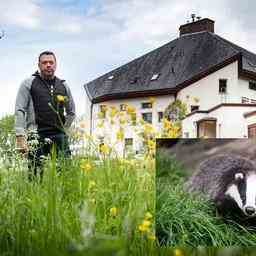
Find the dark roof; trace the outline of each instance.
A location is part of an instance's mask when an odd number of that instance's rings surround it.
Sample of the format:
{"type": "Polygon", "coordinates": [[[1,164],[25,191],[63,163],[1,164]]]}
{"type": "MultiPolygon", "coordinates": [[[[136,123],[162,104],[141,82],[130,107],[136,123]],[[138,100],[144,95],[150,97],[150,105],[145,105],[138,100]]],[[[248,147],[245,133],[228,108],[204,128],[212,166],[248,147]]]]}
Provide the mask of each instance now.
{"type": "Polygon", "coordinates": [[[167,94],[176,92],[180,89],[192,83],[234,61],[239,59],[239,66],[240,74],[256,76],[256,55],[228,41],[213,33],[207,32],[200,32],[182,36],[128,63],[86,84],[85,89],[90,99],[94,102],[99,102],[107,100],[142,96],[167,94]],[[155,81],[151,81],[153,74],[160,74],[159,78],[155,81]],[[137,82],[131,83],[134,78],[137,78],[137,82]],[[114,76],[112,80],[107,79],[111,76],[114,76]]]}

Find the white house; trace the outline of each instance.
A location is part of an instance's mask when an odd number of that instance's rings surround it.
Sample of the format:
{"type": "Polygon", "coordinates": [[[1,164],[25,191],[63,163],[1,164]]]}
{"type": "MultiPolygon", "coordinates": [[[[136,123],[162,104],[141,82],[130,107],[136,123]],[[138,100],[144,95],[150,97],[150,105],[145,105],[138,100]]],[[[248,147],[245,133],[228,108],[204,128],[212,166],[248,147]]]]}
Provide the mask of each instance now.
{"type": "MultiPolygon", "coordinates": [[[[178,99],[187,104],[189,113],[182,122],[182,133],[184,138],[206,137],[213,138],[239,138],[256,137],[256,55],[222,38],[214,33],[214,20],[204,18],[180,26],[180,36],[168,43],[86,84],[85,88],[90,102],[91,133],[97,133],[96,124],[96,114],[100,109],[101,105],[115,106],[119,108],[124,102],[136,107],[136,114],[157,127],[160,123],[163,111],[173,100],[178,99]],[[153,106],[147,101],[150,96],[156,97],[153,106]]],[[[136,149],[136,139],[131,130],[127,129],[125,135],[128,143],[133,143],[136,149]]]]}

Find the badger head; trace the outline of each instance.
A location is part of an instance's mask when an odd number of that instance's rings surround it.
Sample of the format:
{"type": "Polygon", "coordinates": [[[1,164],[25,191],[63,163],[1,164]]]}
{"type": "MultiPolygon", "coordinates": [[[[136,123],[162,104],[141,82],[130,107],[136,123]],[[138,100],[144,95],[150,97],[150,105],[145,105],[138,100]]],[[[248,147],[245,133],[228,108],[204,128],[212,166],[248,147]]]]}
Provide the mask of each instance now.
{"type": "Polygon", "coordinates": [[[225,195],[235,201],[236,204],[240,209],[246,217],[255,217],[256,215],[256,172],[246,172],[248,173],[241,172],[237,172],[233,174],[232,182],[228,185],[226,190],[225,195]]]}

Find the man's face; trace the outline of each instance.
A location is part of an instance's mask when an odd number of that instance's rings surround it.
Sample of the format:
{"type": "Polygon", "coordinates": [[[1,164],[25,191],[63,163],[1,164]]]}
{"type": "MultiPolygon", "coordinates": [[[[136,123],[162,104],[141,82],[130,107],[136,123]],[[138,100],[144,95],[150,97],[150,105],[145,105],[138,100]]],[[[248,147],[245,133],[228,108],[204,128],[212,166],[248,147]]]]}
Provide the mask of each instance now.
{"type": "Polygon", "coordinates": [[[38,64],[38,66],[42,76],[46,78],[53,78],[56,70],[56,61],[53,55],[42,55],[38,64]]]}

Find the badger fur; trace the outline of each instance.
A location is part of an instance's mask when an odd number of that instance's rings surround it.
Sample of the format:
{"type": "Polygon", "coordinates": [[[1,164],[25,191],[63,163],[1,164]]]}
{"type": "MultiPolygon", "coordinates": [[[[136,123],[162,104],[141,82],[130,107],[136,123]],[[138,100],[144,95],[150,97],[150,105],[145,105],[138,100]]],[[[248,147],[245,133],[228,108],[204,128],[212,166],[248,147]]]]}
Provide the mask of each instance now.
{"type": "Polygon", "coordinates": [[[185,185],[186,190],[190,192],[198,192],[202,193],[215,202],[218,212],[226,217],[235,218],[236,221],[242,220],[243,224],[248,224],[256,227],[256,165],[250,160],[237,155],[230,155],[218,155],[210,158],[202,162],[199,166],[199,170],[189,178],[185,185]]]}

